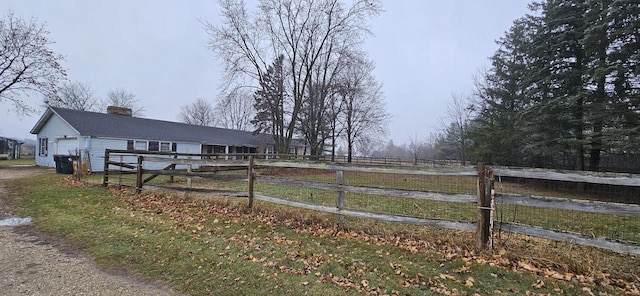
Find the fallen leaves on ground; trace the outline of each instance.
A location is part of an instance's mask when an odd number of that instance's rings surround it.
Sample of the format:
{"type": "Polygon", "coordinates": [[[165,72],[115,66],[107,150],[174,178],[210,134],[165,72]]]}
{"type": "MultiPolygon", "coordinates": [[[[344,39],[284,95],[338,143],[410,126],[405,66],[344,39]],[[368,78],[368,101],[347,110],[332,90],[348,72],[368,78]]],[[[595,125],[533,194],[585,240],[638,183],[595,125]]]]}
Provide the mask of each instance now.
{"type": "MultiPolygon", "coordinates": [[[[436,253],[446,260],[461,259],[465,266],[453,271],[458,274],[468,273],[470,267],[477,264],[485,264],[513,271],[532,273],[536,275],[562,281],[578,283],[586,286],[583,292],[589,294],[592,287],[597,285],[616,289],[630,295],[640,295],[639,283],[612,278],[610,274],[603,272],[593,272],[587,275],[577,274],[555,269],[552,264],[546,266],[538,262],[522,259],[516,261],[508,259],[508,252],[503,248],[499,248],[495,253],[479,254],[468,246],[463,247],[440,240],[433,242],[411,237],[407,237],[391,234],[378,235],[307,221],[293,217],[282,217],[261,211],[249,211],[239,206],[229,206],[230,202],[212,203],[202,199],[171,195],[158,191],[147,192],[137,195],[130,189],[118,189],[109,187],[111,191],[120,196],[132,207],[133,211],[128,214],[133,216],[139,214],[148,220],[153,221],[156,215],[163,214],[173,221],[172,228],[175,233],[190,233],[194,238],[215,233],[216,229],[207,228],[204,224],[210,216],[217,216],[212,222],[220,227],[227,227],[231,224],[240,223],[239,219],[254,219],[266,226],[283,225],[300,232],[305,232],[315,236],[330,236],[363,241],[369,244],[399,247],[411,253],[436,253]]],[[[410,279],[404,272],[401,265],[390,264],[401,286],[426,284],[432,292],[444,295],[461,295],[466,294],[455,289],[449,289],[441,281],[452,281],[467,287],[473,287],[475,283],[473,276],[460,281],[452,275],[442,274],[423,283],[420,279],[410,279]]],[[[286,255],[291,259],[301,261],[305,268],[294,268],[278,264],[256,255],[244,254],[244,259],[289,274],[309,274],[326,260],[323,256],[301,252],[293,252],[286,255]]],[[[372,287],[368,281],[357,279],[363,271],[354,270],[349,277],[338,276],[330,273],[316,275],[321,282],[328,282],[346,289],[351,289],[372,294],[378,294],[384,291],[378,287],[372,287]]],[[[239,233],[228,240],[241,242],[246,250],[250,250],[258,245],[239,233]]],[[[300,243],[276,235],[268,239],[271,244],[295,245],[300,243]]],[[[541,289],[547,284],[542,280],[538,280],[531,288],[541,289]]],[[[121,214],[124,209],[114,208],[114,213],[121,214]]],[[[526,291],[527,295],[537,295],[532,292],[526,291]]]]}

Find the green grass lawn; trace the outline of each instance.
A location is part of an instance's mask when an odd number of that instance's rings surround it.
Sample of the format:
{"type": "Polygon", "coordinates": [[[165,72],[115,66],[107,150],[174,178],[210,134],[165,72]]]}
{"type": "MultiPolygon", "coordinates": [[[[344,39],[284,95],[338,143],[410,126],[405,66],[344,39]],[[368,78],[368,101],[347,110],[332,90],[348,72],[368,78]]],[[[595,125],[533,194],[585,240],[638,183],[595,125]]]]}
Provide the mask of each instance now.
{"type": "Polygon", "coordinates": [[[618,294],[615,282],[603,275],[608,274],[624,283],[634,278],[628,274],[638,274],[640,262],[637,257],[619,255],[589,248],[527,239],[521,242],[515,237],[496,254],[476,254],[473,250],[473,234],[350,218],[341,228],[335,216],[261,203],[252,212],[246,211],[246,200],[192,194],[147,192],[139,196],[123,190],[109,191],[97,185],[71,185],[70,177],[61,175],[45,175],[13,181],[8,186],[19,193],[19,214],[32,217],[37,230],[67,239],[90,254],[102,267],[126,270],[169,283],[177,290],[192,295],[357,295],[365,294],[385,295],[488,295],[500,292],[504,295],[521,295],[525,293],[583,295],[587,289],[595,293],[618,294]],[[570,274],[572,281],[554,280],[551,275],[570,274]],[[555,264],[544,264],[549,261],[549,254],[556,254],[555,264]],[[597,276],[604,276],[606,280],[598,280],[597,276]],[[518,254],[524,250],[531,253],[518,254]]]}
{"type": "Polygon", "coordinates": [[[30,159],[22,158],[21,159],[5,160],[0,160],[0,167],[8,167],[16,165],[35,165],[35,159],[31,158],[30,159]]]}

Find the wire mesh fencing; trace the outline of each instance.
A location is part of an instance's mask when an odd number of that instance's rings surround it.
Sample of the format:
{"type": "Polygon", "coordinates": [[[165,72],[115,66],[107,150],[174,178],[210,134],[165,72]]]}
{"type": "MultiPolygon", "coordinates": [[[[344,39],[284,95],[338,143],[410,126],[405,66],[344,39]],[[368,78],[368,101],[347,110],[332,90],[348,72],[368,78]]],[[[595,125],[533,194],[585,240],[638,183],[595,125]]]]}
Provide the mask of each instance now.
{"type": "Polygon", "coordinates": [[[262,194],[291,201],[309,203],[346,210],[424,219],[436,219],[463,222],[474,222],[477,216],[477,209],[475,205],[476,178],[471,170],[463,170],[443,172],[410,169],[412,170],[355,167],[307,168],[270,167],[259,170],[256,191],[262,194]]]}
{"type": "Polygon", "coordinates": [[[503,232],[512,232],[552,239],[580,243],[625,252],[640,253],[640,178],[636,175],[566,172],[510,168],[489,168],[492,180],[483,179],[482,184],[489,190],[479,190],[482,169],[470,167],[368,166],[312,161],[246,157],[200,158],[190,154],[189,159],[142,157],[138,156],[137,162],[114,153],[110,164],[116,168],[109,170],[109,184],[133,183],[140,188],[145,184],[163,183],[168,179],[174,188],[230,193],[229,195],[249,197],[250,206],[254,197],[271,202],[343,215],[466,230],[494,229],[498,240],[503,232]],[[493,220],[480,218],[486,211],[493,220]],[[485,203],[487,194],[493,198],[493,203],[485,203]],[[176,170],[176,166],[187,166],[187,171],[176,170]],[[149,160],[163,163],[146,164],[149,160]],[[482,198],[482,207],[477,203],[482,198]]]}
{"type": "Polygon", "coordinates": [[[594,174],[571,172],[541,172],[531,177],[514,176],[513,171],[497,170],[495,184],[495,217],[498,227],[507,224],[527,225],[561,232],[574,233],[595,239],[600,238],[640,245],[640,179],[636,176],[625,174],[594,174]]]}

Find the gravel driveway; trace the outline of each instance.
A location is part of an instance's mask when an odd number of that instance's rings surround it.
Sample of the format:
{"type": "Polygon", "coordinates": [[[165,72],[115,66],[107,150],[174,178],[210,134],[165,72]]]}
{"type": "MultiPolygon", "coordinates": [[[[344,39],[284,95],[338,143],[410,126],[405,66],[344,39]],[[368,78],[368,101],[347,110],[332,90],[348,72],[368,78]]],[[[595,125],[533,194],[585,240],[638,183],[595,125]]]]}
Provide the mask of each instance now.
{"type": "MultiPolygon", "coordinates": [[[[120,272],[105,271],[99,268],[88,255],[74,248],[63,240],[47,236],[34,230],[29,224],[20,226],[0,226],[0,294],[5,295],[178,295],[164,285],[154,283],[136,276],[120,272]]],[[[30,167],[14,167],[12,168],[0,168],[0,220],[14,216],[11,209],[12,198],[4,184],[5,180],[39,174],[55,173],[50,169],[46,169],[30,167]]]]}

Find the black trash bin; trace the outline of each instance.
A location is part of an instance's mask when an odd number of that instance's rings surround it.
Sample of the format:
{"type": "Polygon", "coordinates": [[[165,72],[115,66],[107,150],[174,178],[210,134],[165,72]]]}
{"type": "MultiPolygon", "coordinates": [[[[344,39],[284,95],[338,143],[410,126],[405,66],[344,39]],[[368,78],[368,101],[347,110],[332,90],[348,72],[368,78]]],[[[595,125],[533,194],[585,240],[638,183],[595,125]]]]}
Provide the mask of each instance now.
{"type": "Polygon", "coordinates": [[[56,164],[56,173],[69,174],[73,174],[73,161],[72,156],[66,155],[62,155],[54,154],[54,160],[56,164]]]}
{"type": "Polygon", "coordinates": [[[62,155],[56,154],[54,154],[53,157],[55,164],[56,173],[62,173],[62,165],[61,161],[62,155]]]}

